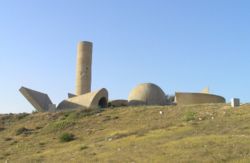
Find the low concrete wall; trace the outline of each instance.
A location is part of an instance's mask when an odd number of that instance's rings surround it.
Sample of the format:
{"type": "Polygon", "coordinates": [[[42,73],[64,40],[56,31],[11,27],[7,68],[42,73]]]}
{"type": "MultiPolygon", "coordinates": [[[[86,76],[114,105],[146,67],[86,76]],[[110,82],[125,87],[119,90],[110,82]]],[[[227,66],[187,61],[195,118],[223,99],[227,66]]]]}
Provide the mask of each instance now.
{"type": "Polygon", "coordinates": [[[177,104],[178,105],[182,105],[195,104],[212,103],[225,103],[225,98],[221,96],[211,94],[203,93],[188,93],[180,92],[176,92],[175,97],[175,101],[177,104]]]}
{"type": "Polygon", "coordinates": [[[115,100],[109,101],[109,106],[116,107],[128,106],[128,100],[118,99],[119,100],[115,100]]]}

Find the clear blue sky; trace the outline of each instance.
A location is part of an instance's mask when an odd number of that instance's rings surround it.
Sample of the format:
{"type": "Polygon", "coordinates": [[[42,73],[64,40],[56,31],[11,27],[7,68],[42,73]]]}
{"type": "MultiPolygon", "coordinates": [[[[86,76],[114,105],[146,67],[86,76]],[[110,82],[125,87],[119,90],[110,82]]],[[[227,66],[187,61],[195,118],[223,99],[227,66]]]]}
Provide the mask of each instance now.
{"type": "Polygon", "coordinates": [[[21,86],[25,86],[40,91],[48,93],[54,103],[58,103],[67,97],[68,92],[75,93],[75,80],[76,46],[78,41],[85,40],[92,41],[94,45],[93,58],[92,91],[103,87],[107,88],[111,99],[122,98],[127,98],[131,89],[140,83],[151,82],[158,85],[168,94],[172,94],[176,91],[187,91],[196,92],[201,90],[204,86],[209,86],[212,93],[224,96],[228,101],[233,97],[239,97],[244,102],[250,101],[250,18],[250,0],[104,0],[1,0],[0,5],[0,98],[1,105],[0,113],[17,112],[30,112],[34,109],[18,91],[21,86]]]}

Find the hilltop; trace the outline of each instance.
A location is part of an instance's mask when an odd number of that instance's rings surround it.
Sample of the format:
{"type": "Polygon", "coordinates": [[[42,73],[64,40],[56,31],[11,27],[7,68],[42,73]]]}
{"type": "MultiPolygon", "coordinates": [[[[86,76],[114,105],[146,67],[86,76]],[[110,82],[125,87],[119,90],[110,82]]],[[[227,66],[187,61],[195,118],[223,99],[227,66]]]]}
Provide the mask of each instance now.
{"type": "Polygon", "coordinates": [[[111,108],[103,110],[84,110],[80,109],[69,111],[50,113],[14,114],[0,115],[0,162],[4,162],[7,160],[11,162],[115,162],[202,162],[209,162],[250,161],[250,105],[245,105],[233,110],[228,104],[206,104],[202,105],[172,106],[151,106],[131,107],[111,108]]]}

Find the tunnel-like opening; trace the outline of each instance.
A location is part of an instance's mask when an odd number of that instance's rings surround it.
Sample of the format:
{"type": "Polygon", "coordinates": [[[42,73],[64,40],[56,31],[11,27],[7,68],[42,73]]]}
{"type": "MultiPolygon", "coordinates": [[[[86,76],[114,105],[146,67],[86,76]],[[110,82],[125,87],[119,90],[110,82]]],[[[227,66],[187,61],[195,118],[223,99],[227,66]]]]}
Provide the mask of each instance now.
{"type": "Polygon", "coordinates": [[[98,105],[100,108],[106,108],[108,104],[107,101],[108,100],[104,97],[103,97],[99,100],[98,105]]]}

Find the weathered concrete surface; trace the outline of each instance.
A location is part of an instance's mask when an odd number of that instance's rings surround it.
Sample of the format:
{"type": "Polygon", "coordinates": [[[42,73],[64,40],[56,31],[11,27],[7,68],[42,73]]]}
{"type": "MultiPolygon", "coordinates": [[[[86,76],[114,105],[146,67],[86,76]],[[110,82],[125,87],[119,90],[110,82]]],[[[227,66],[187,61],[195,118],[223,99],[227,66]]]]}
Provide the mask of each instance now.
{"type": "Polygon", "coordinates": [[[56,109],[56,111],[67,110],[74,109],[83,108],[87,108],[84,106],[79,104],[69,101],[69,99],[65,99],[67,100],[62,100],[64,101],[60,102],[56,109]]]}
{"type": "Polygon", "coordinates": [[[74,109],[78,107],[91,108],[103,108],[107,107],[108,101],[108,91],[104,88],[102,88],[102,89],[95,92],[92,92],[81,95],[67,99],[63,101],[58,105],[57,110],[72,109],[74,109]]]}
{"type": "Polygon", "coordinates": [[[48,111],[51,112],[55,112],[56,110],[56,104],[49,104],[49,107],[48,111]]]}
{"type": "Polygon", "coordinates": [[[109,101],[109,106],[116,107],[128,106],[128,100],[127,100],[117,99],[119,100],[115,100],[109,101]]]}
{"type": "Polygon", "coordinates": [[[231,106],[234,107],[239,107],[240,105],[240,99],[238,98],[232,98],[231,101],[231,106]]]}
{"type": "Polygon", "coordinates": [[[178,105],[183,105],[194,104],[211,103],[225,103],[225,98],[221,96],[211,94],[203,93],[188,93],[180,92],[176,92],[175,97],[175,101],[177,104],[178,105]]]}
{"type": "Polygon", "coordinates": [[[36,110],[41,112],[48,111],[50,107],[53,103],[52,102],[47,94],[30,89],[29,88],[21,87],[19,90],[22,94],[33,106],[36,110]]]}
{"type": "Polygon", "coordinates": [[[92,44],[91,42],[83,41],[79,43],[77,47],[77,56],[76,75],[76,95],[81,95],[87,93],[89,93],[91,90],[91,78],[92,60],[92,44]]]}
{"type": "Polygon", "coordinates": [[[145,83],[139,85],[132,90],[129,95],[128,100],[129,105],[165,105],[167,101],[166,102],[166,98],[165,94],[160,87],[154,84],[150,83],[145,83]]]}

